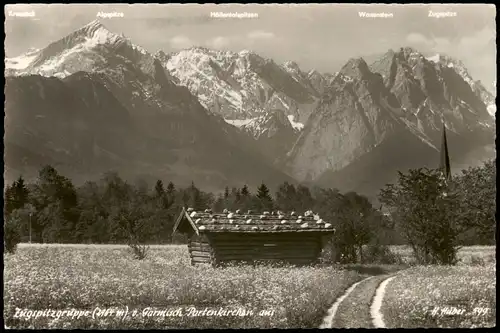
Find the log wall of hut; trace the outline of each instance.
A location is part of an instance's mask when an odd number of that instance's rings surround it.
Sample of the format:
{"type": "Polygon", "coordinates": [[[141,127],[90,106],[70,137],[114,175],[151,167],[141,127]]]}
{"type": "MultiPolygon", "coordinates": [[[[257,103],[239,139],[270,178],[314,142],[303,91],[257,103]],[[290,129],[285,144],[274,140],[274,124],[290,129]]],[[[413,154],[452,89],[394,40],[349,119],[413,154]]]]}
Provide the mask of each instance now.
{"type": "Polygon", "coordinates": [[[213,254],[213,250],[208,239],[206,235],[201,235],[191,234],[188,243],[188,248],[190,256],[191,261],[191,265],[202,263],[212,264],[214,259],[213,254]]]}
{"type": "Polygon", "coordinates": [[[213,263],[216,266],[227,263],[236,262],[254,263],[261,262],[286,263],[294,265],[305,265],[314,264],[319,258],[322,248],[322,238],[320,234],[311,232],[312,233],[231,233],[212,233],[207,235],[212,253],[213,263]]]}

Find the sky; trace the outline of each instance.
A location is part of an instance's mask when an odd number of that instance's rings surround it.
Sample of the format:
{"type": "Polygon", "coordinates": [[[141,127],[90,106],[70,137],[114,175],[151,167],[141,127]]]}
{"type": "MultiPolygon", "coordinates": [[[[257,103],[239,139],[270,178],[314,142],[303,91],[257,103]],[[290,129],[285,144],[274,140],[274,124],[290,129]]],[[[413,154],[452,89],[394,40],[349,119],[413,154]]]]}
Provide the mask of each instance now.
{"type": "Polygon", "coordinates": [[[496,11],[494,5],[472,5],[468,4],[444,5],[367,5],[363,4],[285,5],[214,5],[181,4],[158,5],[150,4],[122,5],[50,5],[39,4],[35,5],[9,5],[5,6],[6,22],[5,52],[7,57],[17,56],[33,48],[42,48],[95,19],[98,12],[112,12],[123,13],[123,17],[99,19],[110,31],[123,34],[152,53],[162,50],[168,53],[193,46],[198,46],[235,51],[248,49],[279,63],[291,60],[296,62],[304,70],[316,69],[322,72],[335,72],[352,57],[364,57],[368,60],[391,49],[409,46],[425,54],[447,54],[462,61],[474,79],[481,80],[488,89],[492,90],[496,81],[496,11]],[[257,13],[259,18],[212,18],[210,12],[257,13]],[[359,12],[393,13],[391,18],[361,18],[359,12]],[[457,14],[451,17],[429,17],[429,12],[452,12],[457,14]],[[31,18],[12,16],[14,12],[32,12],[36,15],[31,18]]]}

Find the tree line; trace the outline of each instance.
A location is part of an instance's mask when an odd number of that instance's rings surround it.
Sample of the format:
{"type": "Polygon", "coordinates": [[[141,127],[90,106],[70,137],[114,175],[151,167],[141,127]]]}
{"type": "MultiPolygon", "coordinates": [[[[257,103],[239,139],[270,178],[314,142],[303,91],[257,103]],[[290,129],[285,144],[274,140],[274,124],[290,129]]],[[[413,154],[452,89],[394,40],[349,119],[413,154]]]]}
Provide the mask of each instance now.
{"type": "Polygon", "coordinates": [[[363,261],[363,246],[373,244],[407,244],[411,246],[419,260],[430,262],[452,261],[458,245],[481,244],[495,244],[495,163],[491,161],[482,166],[465,170],[451,182],[446,182],[437,170],[419,169],[400,174],[397,184],[388,184],[380,193],[381,207],[374,207],[366,197],[355,192],[341,193],[336,189],[313,187],[283,183],[273,195],[264,183],[254,190],[246,185],[240,188],[225,188],[224,193],[212,193],[201,190],[193,183],[186,187],[178,187],[172,182],[165,183],[159,179],[152,189],[144,183],[133,184],[124,180],[115,172],[106,173],[99,181],[89,181],[78,187],[51,166],[45,166],[39,172],[38,178],[32,183],[28,183],[21,177],[4,189],[4,223],[5,245],[31,241],[38,243],[65,243],[120,244],[133,242],[137,244],[159,244],[182,243],[186,241],[183,236],[171,235],[175,220],[183,207],[191,207],[197,210],[211,209],[220,213],[223,209],[234,210],[304,212],[310,209],[334,225],[336,230],[333,241],[337,250],[337,259],[349,262],[363,261]]]}

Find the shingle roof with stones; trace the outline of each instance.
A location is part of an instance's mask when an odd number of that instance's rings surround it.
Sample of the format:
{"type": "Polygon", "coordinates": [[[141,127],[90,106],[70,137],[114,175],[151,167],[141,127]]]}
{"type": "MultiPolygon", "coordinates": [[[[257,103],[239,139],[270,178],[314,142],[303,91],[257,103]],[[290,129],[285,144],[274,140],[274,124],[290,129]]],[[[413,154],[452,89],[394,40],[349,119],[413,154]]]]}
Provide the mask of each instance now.
{"type": "Polygon", "coordinates": [[[221,213],[214,213],[208,209],[201,211],[195,211],[193,208],[184,209],[174,225],[174,233],[183,218],[187,219],[193,228],[197,233],[212,232],[335,232],[332,224],[325,221],[316,214],[311,211],[307,211],[301,214],[295,212],[285,213],[280,211],[274,212],[264,212],[257,214],[251,211],[243,212],[239,210],[232,212],[226,209],[221,213]]]}

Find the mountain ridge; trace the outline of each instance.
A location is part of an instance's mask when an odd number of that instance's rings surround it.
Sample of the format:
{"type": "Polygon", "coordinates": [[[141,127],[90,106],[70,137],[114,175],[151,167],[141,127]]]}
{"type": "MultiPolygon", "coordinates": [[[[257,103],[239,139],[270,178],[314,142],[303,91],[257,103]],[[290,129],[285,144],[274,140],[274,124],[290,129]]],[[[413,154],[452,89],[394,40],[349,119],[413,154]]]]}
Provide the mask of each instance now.
{"type": "MultiPolygon", "coordinates": [[[[156,58],[121,38],[100,38],[101,43],[88,43],[88,36],[103,36],[103,26],[94,22],[39,51],[37,61],[26,67],[28,71],[24,75],[7,77],[6,86],[6,124],[6,141],[21,142],[24,149],[41,151],[55,161],[61,160],[65,170],[75,176],[87,172],[95,177],[108,169],[118,169],[128,174],[146,173],[156,177],[168,176],[188,185],[193,180],[205,186],[215,186],[220,190],[229,183],[241,185],[245,183],[255,186],[264,180],[272,184],[282,181],[294,181],[290,177],[273,168],[261,154],[253,142],[241,134],[239,130],[224,122],[222,118],[208,113],[187,88],[177,85],[156,58]],[[123,111],[102,124],[91,117],[100,107],[103,112],[123,111]],[[37,131],[40,119],[45,119],[47,130],[37,137],[26,136],[25,131],[37,131]],[[129,127],[117,127],[121,120],[130,116],[133,120],[129,127]],[[65,110],[81,110],[73,120],[65,110]],[[51,147],[63,147],[67,153],[63,156],[51,147]],[[36,109],[45,110],[44,118],[37,118],[36,109]],[[72,163],[71,159],[86,162],[80,167],[72,163]],[[56,94],[58,89],[67,92],[61,95],[56,94]],[[59,45],[66,45],[67,49],[60,50],[59,45]],[[92,145],[92,138],[99,142],[92,145]],[[104,110],[101,105],[109,105],[104,110]],[[58,88],[51,89],[56,83],[58,88]]],[[[28,166],[16,160],[19,154],[11,150],[6,153],[6,163],[16,165],[25,165],[28,172],[34,175],[36,167],[41,167],[41,162],[34,166],[28,166]]],[[[10,144],[13,149],[18,146],[10,144]]]]}
{"type": "MultiPolygon", "coordinates": [[[[458,161],[472,149],[494,142],[494,122],[479,94],[475,93],[463,73],[441,63],[434,63],[412,48],[402,48],[397,52],[391,50],[370,66],[361,58],[350,58],[342,68],[298,139],[288,157],[287,165],[289,173],[300,181],[307,181],[347,190],[358,187],[349,184],[374,177],[394,181],[398,165],[406,167],[417,167],[432,164],[436,157],[428,158],[432,151],[438,152],[443,124],[457,137],[450,139],[449,145],[454,145],[453,153],[458,161]],[[405,159],[413,162],[400,164],[398,159],[405,157],[406,150],[394,149],[403,142],[408,142],[406,148],[416,153],[415,157],[405,159]],[[384,153],[385,159],[394,160],[393,166],[389,167],[379,162],[384,153]],[[354,177],[354,181],[349,183],[345,177],[354,177]]],[[[373,190],[371,185],[365,187],[366,192],[373,190]]],[[[379,186],[384,185],[374,181],[379,186]]]]}
{"type": "Polygon", "coordinates": [[[491,143],[494,126],[490,104],[496,100],[479,81],[474,81],[461,62],[447,56],[430,57],[408,47],[388,51],[370,64],[361,57],[348,59],[338,73],[321,73],[315,70],[304,71],[293,61],[278,64],[251,51],[230,52],[197,47],[170,53],[161,51],[151,54],[125,37],[111,32],[98,21],[94,21],[40,50],[31,50],[24,55],[6,60],[6,97],[10,101],[6,113],[20,115],[10,119],[9,170],[22,170],[23,154],[34,159],[69,162],[96,159],[101,171],[112,166],[130,174],[147,173],[156,176],[180,177],[185,184],[191,176],[206,185],[220,188],[229,183],[249,183],[289,181],[305,181],[346,190],[358,188],[368,192],[381,184],[369,181],[375,175],[381,179],[392,179],[396,166],[413,167],[432,164],[428,156],[437,151],[443,120],[452,137],[450,143],[461,148],[453,150],[458,160],[470,151],[491,143]],[[78,121],[66,135],[82,136],[66,140],[83,147],[86,133],[95,126],[94,143],[85,141],[88,149],[67,147],[61,138],[49,140],[54,133],[44,132],[45,138],[30,139],[24,132],[37,131],[37,116],[30,113],[21,98],[11,97],[21,92],[35,105],[47,110],[56,109],[54,124],[72,123],[61,110],[69,109],[80,110],[78,121]],[[58,84],[63,85],[75,102],[55,95],[51,89],[58,84]],[[416,153],[414,157],[398,162],[408,152],[400,149],[403,141],[416,153]],[[43,157],[30,151],[29,146],[49,152],[43,157]],[[119,141],[127,142],[129,149],[121,150],[119,141]],[[394,160],[392,168],[379,161],[394,160]],[[102,109],[102,120],[94,113],[102,109]],[[50,91],[50,101],[42,97],[50,91]],[[354,183],[346,182],[346,177],[354,178],[354,183]],[[356,186],[356,179],[367,184],[356,186]],[[99,122],[110,126],[107,131],[99,122]],[[54,140],[56,147],[47,147],[54,140]],[[26,79],[34,74],[39,77],[26,79]]]}

